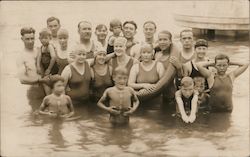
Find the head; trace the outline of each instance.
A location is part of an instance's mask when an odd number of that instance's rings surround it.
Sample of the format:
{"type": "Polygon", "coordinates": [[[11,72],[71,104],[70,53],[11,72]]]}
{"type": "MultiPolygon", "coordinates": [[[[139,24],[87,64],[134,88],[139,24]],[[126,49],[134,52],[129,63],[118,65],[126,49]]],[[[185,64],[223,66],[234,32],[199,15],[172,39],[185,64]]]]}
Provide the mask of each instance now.
{"type": "Polygon", "coordinates": [[[65,29],[60,29],[57,34],[59,35],[57,35],[58,39],[61,49],[62,50],[66,50],[68,45],[68,41],[69,35],[67,30],[65,29]]]}
{"type": "Polygon", "coordinates": [[[208,47],[208,42],[204,39],[198,39],[195,44],[195,47],[196,57],[200,59],[204,59],[206,55],[208,47]]]}
{"type": "Polygon", "coordinates": [[[193,46],[193,39],[194,41],[193,37],[193,33],[192,30],[188,29],[186,29],[180,32],[180,40],[182,44],[184,50],[185,49],[191,49],[193,46]]]}
{"type": "Polygon", "coordinates": [[[152,21],[146,21],[143,26],[143,30],[145,38],[150,39],[150,38],[154,38],[154,35],[156,31],[156,24],[152,21]]]}
{"type": "Polygon", "coordinates": [[[119,88],[119,89],[123,89],[127,84],[128,76],[128,72],[126,68],[122,66],[118,66],[115,70],[113,75],[113,79],[115,83],[115,86],[119,88]]]}
{"type": "Polygon", "coordinates": [[[181,85],[180,89],[183,96],[187,98],[189,98],[191,95],[192,97],[192,95],[194,91],[194,83],[192,78],[190,77],[183,77],[181,81],[181,85]]]}
{"type": "Polygon", "coordinates": [[[96,37],[97,35],[97,40],[100,41],[101,41],[105,40],[108,34],[108,32],[107,28],[104,24],[100,24],[98,25],[97,26],[95,31],[96,37]]]}
{"type": "Polygon", "coordinates": [[[35,38],[35,29],[31,27],[25,27],[23,28],[22,28],[20,32],[21,36],[21,38],[24,43],[25,48],[28,49],[33,50],[34,46],[35,38]]]}
{"type": "Polygon", "coordinates": [[[123,37],[119,37],[115,39],[114,44],[114,51],[117,57],[118,56],[122,56],[120,55],[126,54],[126,47],[127,39],[123,37]]]}
{"type": "Polygon", "coordinates": [[[217,71],[217,74],[220,75],[224,75],[226,72],[229,65],[229,63],[230,61],[228,56],[224,54],[220,54],[216,56],[215,59],[215,67],[217,71]]]}
{"type": "Polygon", "coordinates": [[[193,77],[194,85],[194,89],[195,89],[200,93],[202,93],[205,89],[205,78],[201,77],[195,77],[194,79],[193,77]]]}
{"type": "Polygon", "coordinates": [[[147,62],[152,61],[154,54],[154,50],[152,45],[150,44],[144,44],[141,48],[140,52],[141,58],[143,62],[147,62]]]}
{"type": "Polygon", "coordinates": [[[52,33],[52,37],[57,37],[57,33],[61,26],[60,24],[60,20],[58,18],[54,17],[49,17],[47,20],[47,28],[50,29],[51,33],[52,33]]]}
{"type": "Polygon", "coordinates": [[[168,31],[164,30],[164,31],[159,32],[158,39],[159,46],[161,50],[165,50],[169,48],[172,43],[172,34],[168,31]]]}
{"type": "Polygon", "coordinates": [[[82,21],[78,23],[78,32],[80,36],[81,40],[89,40],[91,39],[92,31],[92,24],[90,22],[86,21],[82,21]]]}
{"type": "Polygon", "coordinates": [[[85,50],[84,46],[80,45],[78,45],[74,50],[73,52],[75,57],[74,62],[78,64],[84,64],[87,56],[85,55],[87,55],[87,51],[85,50]]]}
{"type": "Polygon", "coordinates": [[[46,28],[42,29],[42,30],[39,34],[39,38],[43,46],[45,46],[49,45],[49,43],[52,37],[51,31],[47,28],[46,28]]]}
{"type": "Polygon", "coordinates": [[[114,33],[113,34],[116,36],[119,36],[122,30],[122,22],[121,21],[117,19],[113,19],[112,21],[111,19],[110,26],[110,31],[114,33]]]}
{"type": "Polygon", "coordinates": [[[105,60],[107,53],[105,49],[98,49],[94,52],[94,56],[95,64],[98,63],[96,64],[104,65],[105,64],[105,60]]]}
{"type": "Polygon", "coordinates": [[[61,76],[57,74],[55,75],[50,76],[51,84],[50,83],[51,88],[53,91],[53,93],[58,94],[63,94],[65,89],[64,82],[64,78],[61,76]]]}
{"type": "Polygon", "coordinates": [[[137,24],[133,21],[126,21],[125,23],[124,21],[123,28],[123,34],[126,39],[133,39],[135,34],[136,34],[137,26],[137,24]]]}

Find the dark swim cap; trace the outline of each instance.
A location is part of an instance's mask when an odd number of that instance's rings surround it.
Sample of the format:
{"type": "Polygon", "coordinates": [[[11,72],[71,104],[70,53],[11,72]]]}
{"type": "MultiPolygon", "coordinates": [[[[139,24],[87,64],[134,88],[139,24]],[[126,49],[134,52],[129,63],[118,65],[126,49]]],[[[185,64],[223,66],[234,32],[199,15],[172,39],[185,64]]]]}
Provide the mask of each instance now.
{"type": "Polygon", "coordinates": [[[195,44],[195,48],[201,46],[209,47],[208,46],[208,42],[204,39],[198,39],[195,44]]]}

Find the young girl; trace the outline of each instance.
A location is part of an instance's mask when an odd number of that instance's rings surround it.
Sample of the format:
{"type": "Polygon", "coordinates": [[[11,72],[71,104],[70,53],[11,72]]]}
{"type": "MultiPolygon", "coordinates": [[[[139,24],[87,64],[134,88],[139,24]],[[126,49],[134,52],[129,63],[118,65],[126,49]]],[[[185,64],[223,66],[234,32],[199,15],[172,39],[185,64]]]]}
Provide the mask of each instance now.
{"type": "MultiPolygon", "coordinates": [[[[45,28],[39,34],[39,38],[42,44],[40,51],[38,51],[37,62],[37,68],[38,74],[39,74],[43,77],[48,77],[49,75],[53,75],[58,73],[58,67],[56,63],[56,55],[54,47],[50,44],[51,36],[51,32],[49,29],[45,28]]],[[[50,94],[51,92],[51,91],[50,87],[45,84],[43,84],[44,90],[46,95],[50,94]]]]}
{"type": "Polygon", "coordinates": [[[110,122],[115,125],[118,124],[128,124],[129,120],[129,115],[133,113],[138,107],[139,105],[139,101],[136,95],[134,90],[131,88],[126,86],[127,82],[128,74],[127,69],[123,67],[117,67],[114,72],[114,76],[113,78],[116,86],[106,89],[103,95],[99,101],[97,105],[101,108],[109,112],[110,114],[110,122]],[[109,103],[107,108],[104,103],[108,101],[109,103]]]}
{"type": "Polygon", "coordinates": [[[97,40],[95,44],[96,46],[96,50],[99,49],[105,49],[106,52],[108,45],[108,41],[106,40],[108,32],[108,31],[107,27],[103,24],[100,24],[96,26],[95,35],[96,33],[97,40]]]}
{"type": "Polygon", "coordinates": [[[110,54],[108,53],[113,53],[114,51],[114,43],[115,39],[119,37],[120,35],[121,37],[122,27],[122,23],[121,21],[117,19],[113,19],[112,21],[111,19],[110,26],[110,30],[113,34],[109,37],[107,49],[107,53],[110,54]]]}
{"type": "Polygon", "coordinates": [[[48,95],[44,98],[39,110],[39,113],[44,115],[48,115],[52,117],[62,117],[67,118],[71,117],[74,113],[74,110],[72,102],[70,97],[64,94],[64,79],[59,75],[52,75],[51,78],[50,84],[52,89],[52,94],[48,95]]]}
{"type": "Polygon", "coordinates": [[[94,64],[91,69],[93,71],[94,77],[92,86],[93,90],[93,95],[95,100],[99,100],[103,94],[105,90],[113,85],[112,78],[112,67],[106,63],[106,55],[107,53],[105,49],[98,49],[94,54],[94,64]]]}

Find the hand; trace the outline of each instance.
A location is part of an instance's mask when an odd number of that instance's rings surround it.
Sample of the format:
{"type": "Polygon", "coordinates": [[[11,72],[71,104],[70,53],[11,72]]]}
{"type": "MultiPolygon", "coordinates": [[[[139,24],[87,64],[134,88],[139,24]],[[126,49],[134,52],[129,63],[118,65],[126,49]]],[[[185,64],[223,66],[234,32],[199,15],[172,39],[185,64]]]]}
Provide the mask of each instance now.
{"type": "Polygon", "coordinates": [[[108,110],[109,113],[116,115],[120,114],[120,111],[116,110],[112,107],[109,107],[108,110]]]}
{"type": "Polygon", "coordinates": [[[184,122],[187,123],[189,122],[189,117],[186,115],[182,115],[181,117],[184,122]]]}
{"type": "Polygon", "coordinates": [[[109,41],[109,45],[113,46],[114,45],[115,37],[113,36],[111,37],[110,37],[109,41]]]}
{"type": "Polygon", "coordinates": [[[134,111],[136,111],[131,108],[128,108],[130,109],[122,114],[125,116],[127,116],[133,113],[134,111]]]}
{"type": "Polygon", "coordinates": [[[50,69],[46,69],[46,70],[44,74],[45,76],[50,74],[51,70],[50,69]]]}
{"type": "Polygon", "coordinates": [[[192,123],[195,121],[196,117],[196,115],[195,114],[191,114],[189,117],[189,122],[192,123]]]}
{"type": "Polygon", "coordinates": [[[170,63],[172,63],[175,67],[177,69],[181,69],[181,64],[179,60],[175,57],[174,56],[170,56],[170,61],[169,59],[170,63]]]}
{"type": "Polygon", "coordinates": [[[57,117],[57,113],[53,112],[48,112],[48,115],[52,118],[53,118],[57,117]]]}
{"type": "Polygon", "coordinates": [[[69,118],[73,115],[67,114],[63,114],[65,115],[60,115],[61,118],[69,118]]]}
{"type": "Polygon", "coordinates": [[[154,88],[154,84],[145,83],[141,86],[145,89],[150,89],[154,88]]]}

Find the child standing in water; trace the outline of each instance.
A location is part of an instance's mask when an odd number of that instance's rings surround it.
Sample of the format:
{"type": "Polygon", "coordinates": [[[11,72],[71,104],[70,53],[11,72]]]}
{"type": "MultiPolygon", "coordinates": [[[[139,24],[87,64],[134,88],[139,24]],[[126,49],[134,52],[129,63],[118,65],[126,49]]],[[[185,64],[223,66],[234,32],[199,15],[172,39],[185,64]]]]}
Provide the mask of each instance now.
{"type": "Polygon", "coordinates": [[[129,115],[133,113],[138,107],[139,105],[139,101],[136,95],[134,90],[130,87],[126,87],[128,77],[128,73],[126,68],[122,67],[117,67],[114,72],[114,76],[113,77],[115,84],[115,86],[106,89],[103,95],[99,101],[97,105],[101,108],[109,112],[110,114],[110,122],[115,125],[118,124],[128,124],[129,122],[129,115]],[[108,101],[109,105],[108,107],[103,103],[107,101],[108,101]]]}
{"type": "Polygon", "coordinates": [[[175,93],[175,97],[177,104],[176,108],[177,114],[180,114],[182,119],[185,123],[192,123],[195,121],[196,117],[197,108],[198,102],[198,90],[197,92],[194,88],[194,83],[192,78],[190,77],[184,77],[181,81],[181,85],[180,90],[179,90],[175,93]]]}
{"type": "Polygon", "coordinates": [[[117,19],[113,19],[110,23],[110,31],[114,34],[110,36],[108,42],[107,53],[110,54],[108,53],[113,53],[114,51],[114,43],[115,39],[119,37],[120,35],[121,37],[122,27],[122,23],[121,21],[117,19]]]}
{"type": "Polygon", "coordinates": [[[197,64],[198,69],[203,75],[204,76],[208,77],[212,77],[211,82],[209,82],[210,92],[209,106],[210,106],[213,112],[232,112],[233,108],[232,95],[233,85],[233,81],[247,69],[249,64],[245,64],[238,62],[234,62],[230,61],[228,56],[223,54],[220,54],[215,57],[215,62],[209,63],[205,65],[197,64]],[[214,65],[217,71],[217,74],[215,75],[205,67],[207,66],[211,66],[214,65]],[[226,73],[228,68],[230,65],[233,66],[239,66],[238,68],[229,73],[226,73]]]}
{"type": "Polygon", "coordinates": [[[39,113],[44,115],[48,115],[52,117],[60,117],[67,118],[71,117],[74,113],[74,110],[72,102],[70,97],[64,94],[65,87],[64,86],[64,78],[59,75],[52,75],[51,78],[50,84],[52,89],[52,94],[48,95],[44,98],[39,110],[39,113]]]}

